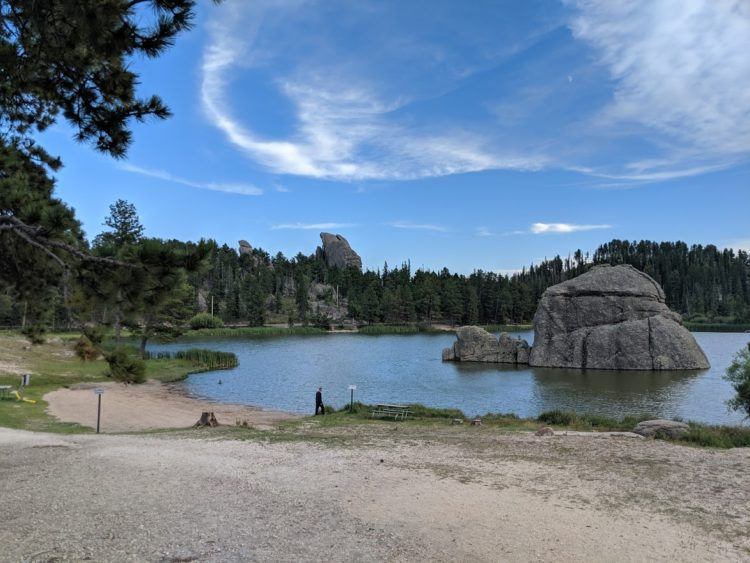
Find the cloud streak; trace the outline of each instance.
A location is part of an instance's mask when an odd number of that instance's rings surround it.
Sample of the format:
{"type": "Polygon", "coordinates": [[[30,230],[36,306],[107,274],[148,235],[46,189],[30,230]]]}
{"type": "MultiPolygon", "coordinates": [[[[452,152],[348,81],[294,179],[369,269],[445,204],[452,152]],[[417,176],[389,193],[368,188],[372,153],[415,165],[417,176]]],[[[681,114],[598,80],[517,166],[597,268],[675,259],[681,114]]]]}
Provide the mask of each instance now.
{"type": "Polygon", "coordinates": [[[311,223],[304,223],[299,222],[295,223],[290,223],[273,225],[270,230],[328,230],[348,228],[356,226],[354,223],[339,223],[333,222],[311,223]]]}
{"type": "Polygon", "coordinates": [[[414,230],[421,230],[437,232],[448,232],[448,229],[445,227],[440,225],[419,223],[414,223],[406,221],[398,221],[389,223],[389,227],[390,226],[397,229],[414,230]]]}
{"type": "Polygon", "coordinates": [[[204,183],[192,181],[172,174],[162,170],[145,168],[128,163],[122,163],[118,165],[121,170],[132,173],[165,181],[195,188],[242,195],[258,196],[263,194],[263,190],[255,186],[249,184],[217,183],[212,182],[204,183]]]}
{"type": "Polygon", "coordinates": [[[529,231],[530,233],[535,234],[558,233],[556,234],[571,233],[604,229],[609,229],[612,225],[604,224],[582,224],[560,223],[546,223],[538,222],[532,224],[529,231]]]}

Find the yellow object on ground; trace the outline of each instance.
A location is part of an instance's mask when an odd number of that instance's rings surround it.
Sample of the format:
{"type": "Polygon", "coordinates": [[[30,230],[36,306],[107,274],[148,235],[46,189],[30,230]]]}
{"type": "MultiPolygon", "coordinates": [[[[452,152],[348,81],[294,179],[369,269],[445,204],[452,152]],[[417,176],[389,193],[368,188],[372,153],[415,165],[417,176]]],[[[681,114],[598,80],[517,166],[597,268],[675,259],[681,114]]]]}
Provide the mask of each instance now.
{"type": "Polygon", "coordinates": [[[36,401],[22,397],[18,391],[13,391],[12,390],[11,395],[15,396],[18,401],[21,401],[26,402],[32,404],[36,404],[36,401]]]}

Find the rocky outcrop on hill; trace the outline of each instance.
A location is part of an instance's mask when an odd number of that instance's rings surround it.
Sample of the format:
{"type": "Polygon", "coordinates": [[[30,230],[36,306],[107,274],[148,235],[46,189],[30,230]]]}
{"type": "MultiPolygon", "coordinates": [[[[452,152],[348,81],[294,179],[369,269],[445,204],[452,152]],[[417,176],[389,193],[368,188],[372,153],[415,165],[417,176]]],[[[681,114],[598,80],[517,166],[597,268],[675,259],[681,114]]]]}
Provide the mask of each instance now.
{"type": "Polygon", "coordinates": [[[665,295],[658,283],[646,274],[629,265],[611,266],[602,265],[593,268],[581,276],[548,288],[542,296],[534,318],[535,339],[530,358],[531,366],[628,370],[669,370],[704,369],[709,367],[708,360],[690,332],[683,327],[680,315],[670,310],[665,302],[665,295]]]}
{"type": "Polygon", "coordinates": [[[502,333],[498,338],[480,327],[472,326],[459,327],[456,332],[457,340],[452,346],[443,350],[442,357],[443,361],[461,361],[521,364],[527,364],[529,360],[529,346],[527,342],[519,338],[513,339],[506,333],[502,333]]]}
{"type": "Polygon", "coordinates": [[[362,266],[361,258],[351,247],[346,239],[342,235],[327,233],[324,232],[319,234],[322,241],[322,247],[318,247],[316,254],[324,259],[327,266],[343,268],[348,267],[355,267],[361,270],[362,266]]]}
{"type": "Polygon", "coordinates": [[[240,240],[239,242],[238,240],[239,250],[239,254],[242,255],[247,254],[251,254],[252,252],[252,247],[248,241],[244,240],[240,240]]]}

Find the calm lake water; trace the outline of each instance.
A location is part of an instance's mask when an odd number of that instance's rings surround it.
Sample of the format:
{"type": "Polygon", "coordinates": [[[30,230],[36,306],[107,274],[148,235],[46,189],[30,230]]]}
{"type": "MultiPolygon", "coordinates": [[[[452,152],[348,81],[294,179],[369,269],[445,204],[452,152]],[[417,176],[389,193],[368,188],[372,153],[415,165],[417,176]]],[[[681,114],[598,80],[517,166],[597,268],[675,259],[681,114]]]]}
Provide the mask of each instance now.
{"type": "MultiPolygon", "coordinates": [[[[219,401],[244,404],[301,413],[313,413],[315,389],[323,385],[325,403],[341,406],[349,401],[348,385],[357,384],[355,399],[368,403],[420,403],[436,407],[457,407],[470,416],[493,412],[513,412],[526,418],[553,409],[571,410],[616,416],[644,413],[712,423],[731,424],[741,423],[741,415],[727,412],[725,402],[732,394],[732,388],[721,377],[737,351],[749,344],[750,333],[694,333],[711,363],[711,369],[691,372],[628,372],[504,367],[499,365],[441,362],[441,350],[455,342],[453,334],[431,334],[371,336],[351,334],[244,339],[214,339],[183,343],[159,344],[149,347],[154,351],[200,347],[234,352],[239,357],[239,366],[231,370],[192,375],[183,384],[192,395],[219,401]]],[[[514,333],[532,342],[533,332],[514,333]]]]}

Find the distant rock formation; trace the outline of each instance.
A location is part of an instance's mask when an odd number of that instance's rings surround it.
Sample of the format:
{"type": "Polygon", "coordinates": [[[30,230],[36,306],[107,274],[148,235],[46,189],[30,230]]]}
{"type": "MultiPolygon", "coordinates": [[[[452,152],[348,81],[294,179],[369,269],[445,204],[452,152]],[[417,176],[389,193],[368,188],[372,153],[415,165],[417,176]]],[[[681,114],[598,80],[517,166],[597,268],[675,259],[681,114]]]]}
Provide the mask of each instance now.
{"type": "Polygon", "coordinates": [[[535,337],[530,359],[531,366],[625,370],[680,370],[709,368],[709,362],[691,333],[683,327],[681,317],[667,307],[663,290],[655,280],[629,265],[609,266],[595,266],[585,274],[547,289],[541,299],[534,317],[535,337]]]}
{"type": "Polygon", "coordinates": [[[445,348],[442,353],[442,361],[462,361],[519,364],[527,364],[529,360],[529,345],[526,341],[519,338],[513,339],[506,333],[502,333],[499,338],[495,338],[491,333],[477,326],[465,326],[457,329],[456,334],[457,340],[452,347],[445,348]]]}
{"type": "Polygon", "coordinates": [[[322,248],[318,247],[316,254],[324,259],[327,266],[343,268],[348,267],[355,267],[361,270],[362,266],[361,258],[350,246],[347,240],[342,235],[327,233],[324,232],[319,234],[322,241],[322,248]]]}
{"type": "Polygon", "coordinates": [[[244,240],[240,240],[239,242],[238,240],[239,248],[239,253],[240,255],[247,254],[251,254],[252,252],[252,247],[248,241],[244,240]]]}

